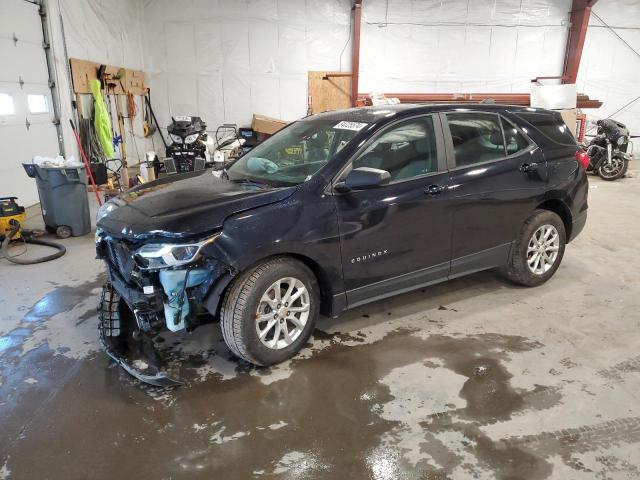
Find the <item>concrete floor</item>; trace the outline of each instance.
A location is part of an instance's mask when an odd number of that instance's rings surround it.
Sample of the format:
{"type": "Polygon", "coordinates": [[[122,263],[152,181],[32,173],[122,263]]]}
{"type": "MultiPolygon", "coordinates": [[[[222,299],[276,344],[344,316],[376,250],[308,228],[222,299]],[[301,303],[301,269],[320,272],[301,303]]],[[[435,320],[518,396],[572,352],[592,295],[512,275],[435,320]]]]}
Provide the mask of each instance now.
{"type": "Polygon", "coordinates": [[[97,344],[95,305],[104,276],[102,263],[93,260],[93,237],[67,239],[68,254],[61,260],[37,266],[13,266],[0,258],[0,479],[67,478],[367,478],[379,479],[502,478],[527,479],[640,479],[640,178],[633,177],[609,184],[591,176],[589,221],[582,235],[568,247],[562,266],[552,280],[536,290],[514,287],[492,272],[485,272],[353,310],[337,319],[322,318],[309,346],[296,359],[270,369],[254,369],[233,359],[224,345],[218,325],[203,326],[190,335],[176,335],[166,343],[174,365],[189,386],[172,390],[143,386],[109,361],[97,344]]]}

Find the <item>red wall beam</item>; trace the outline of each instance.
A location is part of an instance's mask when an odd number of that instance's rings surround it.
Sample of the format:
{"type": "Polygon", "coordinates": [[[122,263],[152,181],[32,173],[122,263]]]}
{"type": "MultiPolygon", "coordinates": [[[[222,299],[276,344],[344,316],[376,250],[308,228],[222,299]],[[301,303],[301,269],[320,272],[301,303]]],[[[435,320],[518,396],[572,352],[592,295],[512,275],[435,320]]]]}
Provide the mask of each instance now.
{"type": "Polygon", "coordinates": [[[358,95],[359,67],[360,45],[361,16],[362,4],[362,0],[355,0],[354,5],[354,27],[352,51],[352,77],[351,94],[352,106],[356,106],[358,95]]]}
{"type": "Polygon", "coordinates": [[[571,25],[569,33],[565,56],[565,60],[563,74],[564,78],[563,83],[575,83],[577,78],[580,63],[585,40],[592,6],[598,1],[596,0],[573,0],[572,9],[570,15],[570,19],[571,25]]]}

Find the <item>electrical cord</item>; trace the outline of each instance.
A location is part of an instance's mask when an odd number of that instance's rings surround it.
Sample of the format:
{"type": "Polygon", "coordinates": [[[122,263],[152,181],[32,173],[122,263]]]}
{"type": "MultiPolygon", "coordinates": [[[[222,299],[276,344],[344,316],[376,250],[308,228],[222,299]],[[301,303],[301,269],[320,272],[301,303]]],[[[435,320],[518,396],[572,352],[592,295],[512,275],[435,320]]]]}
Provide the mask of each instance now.
{"type": "Polygon", "coordinates": [[[16,258],[26,252],[26,251],[16,255],[10,255],[8,252],[10,242],[20,229],[20,223],[14,219],[9,222],[11,227],[4,239],[1,245],[0,250],[5,258],[10,262],[21,265],[26,265],[42,263],[62,257],[66,253],[66,249],[63,245],[56,243],[37,239],[30,236],[29,233],[23,231],[22,236],[25,243],[45,246],[53,248],[57,250],[55,253],[41,257],[26,259],[16,258]]]}

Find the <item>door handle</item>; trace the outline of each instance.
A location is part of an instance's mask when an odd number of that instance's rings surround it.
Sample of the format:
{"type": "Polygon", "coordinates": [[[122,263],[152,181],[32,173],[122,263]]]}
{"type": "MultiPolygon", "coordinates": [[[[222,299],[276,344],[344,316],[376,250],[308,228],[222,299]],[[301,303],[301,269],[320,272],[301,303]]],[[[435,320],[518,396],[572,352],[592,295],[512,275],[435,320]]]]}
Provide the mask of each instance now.
{"type": "Polygon", "coordinates": [[[438,185],[431,185],[427,187],[426,187],[424,191],[425,194],[432,195],[436,195],[441,193],[445,188],[445,187],[438,185]]]}
{"type": "Polygon", "coordinates": [[[530,163],[526,163],[522,164],[519,168],[519,171],[526,173],[527,172],[531,172],[537,170],[538,166],[538,164],[534,162],[530,163]]]}

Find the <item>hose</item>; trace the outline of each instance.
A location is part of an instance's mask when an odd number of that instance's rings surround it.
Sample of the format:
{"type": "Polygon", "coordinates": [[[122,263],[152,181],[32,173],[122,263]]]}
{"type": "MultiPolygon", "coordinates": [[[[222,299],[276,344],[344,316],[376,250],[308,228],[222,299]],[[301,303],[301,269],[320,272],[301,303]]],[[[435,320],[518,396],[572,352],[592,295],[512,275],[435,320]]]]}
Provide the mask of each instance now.
{"type": "Polygon", "coordinates": [[[22,234],[26,243],[45,246],[53,248],[57,250],[57,252],[46,256],[29,259],[23,259],[15,258],[19,255],[14,256],[10,256],[8,252],[9,244],[20,229],[20,223],[16,220],[11,220],[10,223],[11,227],[4,239],[0,248],[2,253],[6,259],[13,263],[23,265],[37,264],[53,260],[61,257],[66,253],[66,249],[63,245],[56,243],[33,238],[24,232],[22,234]]]}

